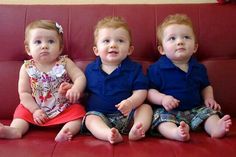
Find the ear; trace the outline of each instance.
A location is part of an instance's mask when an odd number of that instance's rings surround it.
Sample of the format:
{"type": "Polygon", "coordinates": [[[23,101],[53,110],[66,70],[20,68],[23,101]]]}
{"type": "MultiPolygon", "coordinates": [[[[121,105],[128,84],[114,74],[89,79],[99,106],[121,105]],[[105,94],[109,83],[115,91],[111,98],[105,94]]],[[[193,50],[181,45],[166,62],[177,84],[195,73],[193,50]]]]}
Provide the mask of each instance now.
{"type": "Polygon", "coordinates": [[[196,53],[198,49],[198,44],[196,43],[194,47],[194,53],[196,53]]]}
{"type": "Polygon", "coordinates": [[[31,56],[30,50],[28,45],[25,45],[25,50],[28,55],[31,56]]]}
{"type": "Polygon", "coordinates": [[[158,48],[158,50],[161,55],[165,55],[165,53],[163,47],[159,45],[158,48]]]}
{"type": "Polygon", "coordinates": [[[93,50],[95,55],[98,56],[99,56],[98,49],[95,45],[93,48],[93,50]]]}
{"type": "Polygon", "coordinates": [[[60,47],[60,51],[59,49],[60,53],[62,53],[64,49],[64,45],[63,45],[61,46],[60,47]]]}
{"type": "Polygon", "coordinates": [[[131,55],[132,54],[134,50],[134,46],[130,46],[129,49],[128,55],[131,55]]]}

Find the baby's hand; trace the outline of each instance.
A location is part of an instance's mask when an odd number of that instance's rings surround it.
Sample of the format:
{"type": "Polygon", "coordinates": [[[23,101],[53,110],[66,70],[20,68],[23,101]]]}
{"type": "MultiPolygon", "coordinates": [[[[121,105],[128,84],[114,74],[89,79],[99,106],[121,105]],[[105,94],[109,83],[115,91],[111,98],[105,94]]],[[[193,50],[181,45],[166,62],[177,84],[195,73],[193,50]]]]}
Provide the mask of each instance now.
{"type": "Polygon", "coordinates": [[[132,108],[133,105],[131,101],[127,99],[124,100],[120,102],[120,103],[115,106],[116,108],[117,106],[117,108],[124,116],[128,116],[131,111],[132,111],[133,107],[132,108]]]}
{"type": "Polygon", "coordinates": [[[162,100],[162,104],[164,108],[168,111],[169,111],[179,106],[179,102],[181,102],[173,97],[174,96],[165,95],[162,100]]]}
{"type": "Polygon", "coordinates": [[[48,118],[44,111],[40,109],[38,109],[34,111],[33,116],[34,122],[40,125],[44,124],[48,119],[48,118]]]}
{"type": "Polygon", "coordinates": [[[221,108],[219,104],[212,98],[207,98],[207,100],[206,98],[204,102],[206,106],[214,110],[219,111],[221,110],[221,108]]]}
{"type": "Polygon", "coordinates": [[[60,94],[65,95],[68,100],[72,103],[74,103],[78,100],[80,96],[80,92],[79,92],[75,89],[71,87],[74,85],[67,82],[63,82],[60,86],[58,91],[59,93],[60,94]]]}
{"type": "Polygon", "coordinates": [[[67,82],[63,82],[63,84],[62,82],[58,90],[59,94],[66,95],[66,92],[70,89],[71,89],[73,85],[67,82]]]}
{"type": "Polygon", "coordinates": [[[74,88],[70,88],[66,93],[66,98],[69,99],[70,102],[72,103],[76,103],[77,101],[80,97],[80,92],[78,92],[78,90],[74,88]]]}

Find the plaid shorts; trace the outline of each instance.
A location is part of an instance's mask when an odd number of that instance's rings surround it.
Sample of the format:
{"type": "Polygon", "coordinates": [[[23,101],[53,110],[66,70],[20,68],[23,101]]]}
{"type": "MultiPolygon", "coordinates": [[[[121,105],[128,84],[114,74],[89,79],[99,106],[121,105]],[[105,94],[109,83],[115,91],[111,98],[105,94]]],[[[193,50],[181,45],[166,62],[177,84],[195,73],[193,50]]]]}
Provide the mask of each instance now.
{"type": "Polygon", "coordinates": [[[128,134],[131,128],[132,128],[133,122],[134,110],[132,110],[128,116],[124,116],[124,115],[120,113],[108,114],[104,114],[100,112],[95,111],[91,111],[87,112],[83,119],[81,130],[81,133],[87,133],[89,132],[87,128],[86,129],[85,121],[87,116],[90,115],[95,115],[101,118],[107,126],[111,128],[114,127],[118,130],[119,130],[120,133],[124,134],[128,134]]]}
{"type": "Polygon", "coordinates": [[[158,108],[154,110],[153,120],[152,123],[151,130],[151,134],[154,135],[158,134],[157,131],[156,127],[161,123],[164,122],[170,122],[175,123],[178,127],[181,121],[183,121],[189,125],[191,130],[197,130],[199,129],[201,124],[209,117],[212,115],[217,115],[221,116],[223,115],[221,112],[217,111],[214,110],[205,106],[199,106],[201,107],[197,107],[190,110],[182,111],[177,111],[173,110],[171,111],[167,111],[163,108],[158,108]]]}

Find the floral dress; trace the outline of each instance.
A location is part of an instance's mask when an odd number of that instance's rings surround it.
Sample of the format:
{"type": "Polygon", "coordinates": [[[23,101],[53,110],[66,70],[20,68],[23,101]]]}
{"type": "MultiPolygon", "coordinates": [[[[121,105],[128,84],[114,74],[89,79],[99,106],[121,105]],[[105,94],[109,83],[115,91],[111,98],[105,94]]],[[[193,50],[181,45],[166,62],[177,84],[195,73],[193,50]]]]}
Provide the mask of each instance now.
{"type": "MultiPolygon", "coordinates": [[[[37,68],[33,59],[24,61],[24,65],[28,74],[30,78],[30,83],[32,91],[32,95],[38,105],[40,109],[44,110],[44,111],[51,120],[48,124],[44,126],[57,124],[66,122],[75,119],[82,118],[85,113],[83,106],[79,104],[73,104],[69,103],[65,96],[58,93],[58,90],[62,82],[67,82],[71,83],[70,79],[65,68],[66,64],[66,60],[67,56],[61,56],[56,63],[52,69],[48,72],[42,72],[37,68]]],[[[17,108],[14,114],[14,118],[20,118],[35,124],[31,113],[21,104],[17,108]]]]}
{"type": "Polygon", "coordinates": [[[46,113],[49,118],[52,118],[56,116],[68,107],[68,102],[64,95],[60,95],[58,92],[59,87],[62,82],[70,82],[69,76],[68,75],[65,69],[65,56],[60,56],[59,60],[49,72],[43,72],[39,71],[35,65],[35,63],[33,59],[25,61],[25,64],[26,70],[30,78],[30,82],[32,90],[32,95],[35,99],[36,102],[41,109],[46,113]]]}

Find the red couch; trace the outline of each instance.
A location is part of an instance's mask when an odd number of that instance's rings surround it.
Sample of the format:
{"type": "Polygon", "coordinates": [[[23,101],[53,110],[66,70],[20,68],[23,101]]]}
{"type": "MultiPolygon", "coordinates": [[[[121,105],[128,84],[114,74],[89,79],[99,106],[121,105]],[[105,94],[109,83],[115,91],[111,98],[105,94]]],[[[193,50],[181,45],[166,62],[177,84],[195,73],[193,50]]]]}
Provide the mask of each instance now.
{"type": "MultiPolygon", "coordinates": [[[[204,63],[208,70],[210,79],[215,91],[215,97],[222,106],[223,112],[228,113],[232,116],[234,124],[236,121],[236,104],[234,100],[236,94],[236,4],[230,4],[223,5],[215,4],[169,4],[167,5],[59,5],[37,5],[33,6],[29,5],[0,5],[0,82],[0,122],[6,124],[10,124],[15,107],[19,104],[19,99],[17,89],[18,71],[24,59],[28,59],[23,46],[24,34],[24,27],[31,21],[37,19],[52,19],[58,21],[64,28],[65,48],[65,52],[76,62],[78,66],[84,69],[87,64],[96,57],[92,53],[93,37],[93,27],[100,18],[110,15],[118,15],[126,18],[131,27],[134,41],[135,51],[132,57],[143,65],[144,70],[152,63],[158,59],[159,55],[156,48],[155,28],[163,18],[172,13],[186,13],[191,17],[197,29],[197,34],[200,46],[196,55],[200,62],[204,63]]],[[[128,141],[126,135],[124,142],[116,145],[112,145],[107,142],[100,141],[89,135],[78,135],[71,142],[55,143],[54,138],[60,128],[38,128],[32,127],[29,131],[22,139],[16,140],[6,140],[0,139],[0,156],[9,157],[17,156],[18,157],[54,157],[58,156],[63,157],[81,156],[86,157],[96,156],[109,157],[127,156],[132,157],[145,157],[170,156],[181,157],[185,156],[189,157],[210,156],[218,157],[223,156],[227,157],[236,155],[236,125],[233,125],[228,136],[222,139],[212,139],[204,132],[191,132],[191,140],[185,143],[167,140],[162,138],[156,138],[148,136],[143,140],[135,142],[128,141]]]]}

